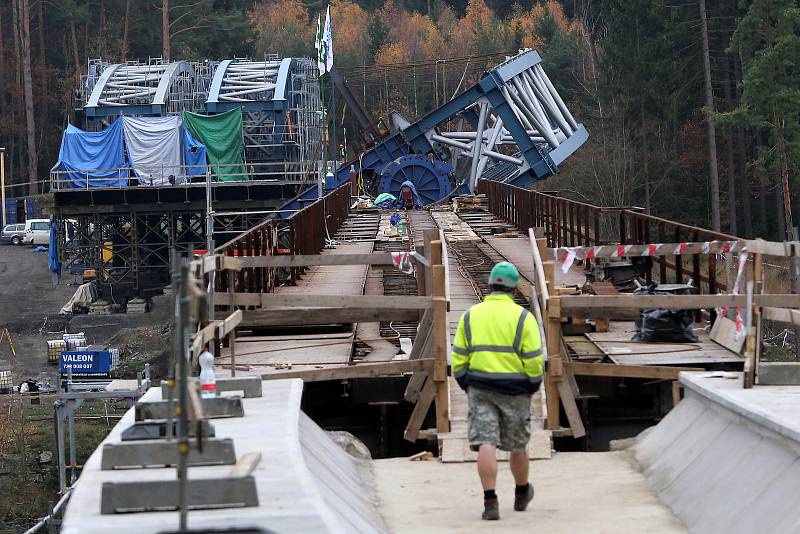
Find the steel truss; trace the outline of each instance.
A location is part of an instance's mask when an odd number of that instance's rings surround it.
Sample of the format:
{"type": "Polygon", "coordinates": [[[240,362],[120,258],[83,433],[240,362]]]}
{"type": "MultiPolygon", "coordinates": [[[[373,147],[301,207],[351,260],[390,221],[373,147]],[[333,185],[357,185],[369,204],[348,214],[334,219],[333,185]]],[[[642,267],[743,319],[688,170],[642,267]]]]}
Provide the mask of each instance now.
{"type": "Polygon", "coordinates": [[[87,76],[83,79],[84,111],[87,118],[126,115],[172,115],[186,111],[201,112],[210,86],[211,67],[207,62],[203,63],[182,61],[168,63],[156,58],[146,63],[132,62],[121,64],[110,64],[97,60],[90,61],[87,76]]]}

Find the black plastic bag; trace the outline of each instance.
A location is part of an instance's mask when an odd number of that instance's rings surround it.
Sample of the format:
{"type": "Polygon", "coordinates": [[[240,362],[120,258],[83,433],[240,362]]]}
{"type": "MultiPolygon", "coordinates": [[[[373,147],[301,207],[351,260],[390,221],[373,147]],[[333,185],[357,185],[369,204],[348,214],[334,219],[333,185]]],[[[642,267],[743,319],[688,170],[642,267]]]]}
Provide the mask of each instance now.
{"type": "MultiPolygon", "coordinates": [[[[694,322],[692,310],[646,309],[640,311],[640,316],[636,323],[636,332],[631,341],[650,342],[693,343],[699,342],[698,337],[694,334],[692,329],[694,322]]],[[[655,284],[651,284],[644,288],[637,290],[634,294],[641,295],[669,295],[673,293],[655,290],[655,284]]]]}

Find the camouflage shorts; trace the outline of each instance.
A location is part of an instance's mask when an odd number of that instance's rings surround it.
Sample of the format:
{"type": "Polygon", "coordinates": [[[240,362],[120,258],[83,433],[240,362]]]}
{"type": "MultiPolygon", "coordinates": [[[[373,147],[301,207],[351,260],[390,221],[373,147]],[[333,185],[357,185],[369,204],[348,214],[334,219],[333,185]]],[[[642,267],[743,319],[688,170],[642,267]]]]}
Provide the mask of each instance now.
{"type": "Polygon", "coordinates": [[[513,452],[525,451],[530,438],[531,426],[530,405],[531,395],[506,395],[491,391],[470,387],[468,391],[468,437],[471,450],[477,450],[481,444],[493,444],[502,450],[513,452]]]}

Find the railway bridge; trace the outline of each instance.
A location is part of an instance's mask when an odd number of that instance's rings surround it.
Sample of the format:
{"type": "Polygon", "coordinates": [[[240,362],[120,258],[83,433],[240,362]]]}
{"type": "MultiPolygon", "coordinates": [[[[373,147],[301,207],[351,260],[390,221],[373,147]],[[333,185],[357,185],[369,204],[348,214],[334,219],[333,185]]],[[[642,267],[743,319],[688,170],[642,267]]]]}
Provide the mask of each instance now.
{"type": "MultiPolygon", "coordinates": [[[[103,532],[111,514],[118,532],[160,532],[177,521],[182,503],[193,528],[236,529],[240,532],[347,531],[400,531],[409,514],[417,513],[381,474],[388,464],[375,460],[378,506],[362,462],[343,452],[322,429],[354,433],[377,459],[435,453],[445,470],[476,460],[466,442],[466,399],[449,375],[447,350],[460,314],[487,294],[486,275],[496,261],[515,262],[523,275],[516,301],[535,312],[545,337],[548,363],[544,388],[532,398],[531,459],[557,463],[567,478],[587,476],[580,451],[608,451],[610,441],[630,437],[657,423],[655,430],[638,438],[631,451],[645,473],[639,473],[615,453],[595,452],[596,486],[572,489],[578,501],[590,491],[612,494],[619,489],[600,473],[629,477],[630,487],[612,503],[603,501],[614,521],[665,532],[736,526],[731,514],[715,514],[715,505],[741,484],[742,462],[767,478],[753,493],[746,515],[781,527],[800,524],[796,511],[783,507],[783,516],[770,515],[771,506],[798,480],[780,466],[796,457],[797,420],[789,406],[796,406],[798,386],[775,386],[776,369],[763,357],[761,338],[767,321],[792,322],[800,297],[765,286],[764,264],[778,264],[795,254],[793,246],[742,239],[650,216],[636,209],[599,207],[499,182],[483,181],[476,195],[454,197],[452,204],[399,213],[401,224],[391,224],[392,211],[357,205],[345,184],[288,217],[264,220],[227,241],[183,270],[182,280],[197,279],[197,288],[213,287],[208,314],[195,313],[184,362],[191,366],[205,343],[216,345],[215,369],[222,390],[234,391],[214,400],[183,400],[205,432],[195,431],[180,490],[175,477],[175,438],[137,442],[131,429],[166,423],[171,428],[173,389],[166,387],[150,389],[86,462],[65,514],[63,533],[103,532]],[[640,309],[692,310],[694,341],[631,342],[640,309]],[[662,291],[644,295],[630,294],[637,283],[659,283],[662,291]],[[644,519],[631,513],[633,509],[649,510],[644,519]],[[717,470],[703,474],[711,461],[717,470]]],[[[561,529],[580,528],[573,498],[551,503],[561,529]]],[[[443,470],[436,489],[414,486],[431,501],[450,489],[443,470]]],[[[431,523],[445,530],[449,524],[441,509],[425,501],[431,523]]],[[[414,463],[398,471],[413,486],[414,463]]],[[[611,519],[599,515],[594,526],[611,519]]]]}

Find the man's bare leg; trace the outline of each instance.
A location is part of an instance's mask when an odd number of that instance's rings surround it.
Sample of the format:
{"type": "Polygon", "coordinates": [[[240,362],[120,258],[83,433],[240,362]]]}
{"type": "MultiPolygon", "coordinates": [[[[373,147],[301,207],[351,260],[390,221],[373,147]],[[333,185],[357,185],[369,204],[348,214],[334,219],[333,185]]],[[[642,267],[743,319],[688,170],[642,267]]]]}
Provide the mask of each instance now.
{"type": "Polygon", "coordinates": [[[477,464],[478,464],[478,471],[484,491],[495,490],[497,474],[498,469],[496,457],[496,449],[495,445],[489,444],[482,444],[479,448],[477,464]]]}
{"type": "Polygon", "coordinates": [[[522,486],[528,484],[529,472],[529,460],[527,452],[511,452],[509,460],[510,468],[517,486],[522,486]]]}

